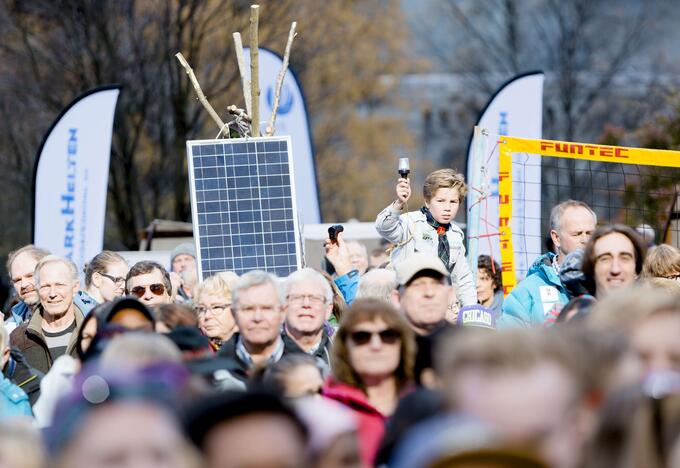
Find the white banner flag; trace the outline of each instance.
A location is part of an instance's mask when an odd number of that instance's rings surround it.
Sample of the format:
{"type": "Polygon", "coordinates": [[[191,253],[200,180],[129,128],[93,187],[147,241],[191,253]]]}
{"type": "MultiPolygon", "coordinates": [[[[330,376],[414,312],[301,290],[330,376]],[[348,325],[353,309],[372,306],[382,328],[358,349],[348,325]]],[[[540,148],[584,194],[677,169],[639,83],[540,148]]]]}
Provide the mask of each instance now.
{"type": "MultiPolygon", "coordinates": [[[[469,261],[475,268],[477,256],[481,254],[490,255],[500,264],[498,191],[498,148],[491,140],[489,146],[474,148],[471,143],[468,152],[467,179],[471,189],[467,198],[468,224],[469,261]],[[481,201],[478,196],[480,188],[486,196],[481,201]]],[[[513,78],[500,87],[490,100],[478,119],[477,126],[497,135],[509,135],[524,138],[540,139],[542,135],[543,90],[544,72],[530,72],[513,78]]],[[[513,165],[513,208],[512,227],[516,269],[519,279],[523,278],[534,259],[542,254],[541,219],[541,169],[540,155],[522,155],[522,164],[513,165]]]]}
{"type": "MultiPolygon", "coordinates": [[[[275,135],[291,135],[293,154],[293,159],[298,210],[303,224],[317,224],[321,222],[321,218],[314,156],[306,107],[302,90],[292,70],[289,68],[284,78],[275,125],[275,135]]],[[[259,53],[260,103],[260,120],[261,134],[264,135],[266,124],[271,116],[275,93],[277,77],[283,62],[280,56],[269,50],[260,47],[259,53]]],[[[244,53],[246,64],[246,74],[250,80],[250,57],[249,48],[244,48],[244,53]]]]}
{"type": "Polygon", "coordinates": [[[106,86],[89,91],[75,99],[56,120],[44,139],[35,162],[33,240],[37,246],[48,249],[53,253],[71,259],[81,271],[84,265],[102,250],[113,122],[115,109],[120,90],[120,86],[106,86]]]}

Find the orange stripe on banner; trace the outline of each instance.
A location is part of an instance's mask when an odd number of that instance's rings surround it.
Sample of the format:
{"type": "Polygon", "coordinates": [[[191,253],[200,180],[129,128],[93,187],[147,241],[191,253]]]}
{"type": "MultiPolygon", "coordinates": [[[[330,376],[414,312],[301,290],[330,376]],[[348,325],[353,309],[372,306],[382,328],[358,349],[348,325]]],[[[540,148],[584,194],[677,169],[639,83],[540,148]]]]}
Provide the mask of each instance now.
{"type": "Polygon", "coordinates": [[[501,137],[499,148],[499,215],[500,247],[502,267],[501,266],[504,292],[505,296],[513,289],[516,283],[516,278],[511,224],[512,214],[512,153],[509,149],[508,145],[504,143],[505,137],[501,137]]]}

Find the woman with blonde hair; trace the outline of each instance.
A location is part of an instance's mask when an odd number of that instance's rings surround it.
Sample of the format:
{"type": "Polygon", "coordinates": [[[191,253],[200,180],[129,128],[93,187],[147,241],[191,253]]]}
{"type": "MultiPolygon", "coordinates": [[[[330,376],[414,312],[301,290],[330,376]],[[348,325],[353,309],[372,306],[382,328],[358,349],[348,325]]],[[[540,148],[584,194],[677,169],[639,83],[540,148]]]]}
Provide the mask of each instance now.
{"type": "Polygon", "coordinates": [[[648,251],[643,264],[641,277],[645,278],[657,278],[676,279],[680,278],[680,250],[668,244],[661,244],[652,248],[648,251]]]}
{"type": "Polygon", "coordinates": [[[221,272],[204,280],[197,288],[195,298],[195,306],[198,317],[198,325],[203,334],[210,339],[211,345],[216,352],[222,345],[238,330],[232,311],[232,289],[239,276],[232,272],[221,272]]]}

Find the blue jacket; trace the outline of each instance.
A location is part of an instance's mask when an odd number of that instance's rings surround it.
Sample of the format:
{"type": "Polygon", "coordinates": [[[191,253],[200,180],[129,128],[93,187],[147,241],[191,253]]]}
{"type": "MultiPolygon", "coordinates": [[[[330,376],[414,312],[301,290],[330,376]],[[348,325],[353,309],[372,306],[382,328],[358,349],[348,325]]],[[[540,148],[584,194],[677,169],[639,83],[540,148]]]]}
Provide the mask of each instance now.
{"type": "Polygon", "coordinates": [[[498,323],[498,328],[527,327],[542,325],[548,317],[555,317],[570,298],[566,289],[562,284],[557,273],[551,264],[556,254],[552,253],[546,253],[537,259],[530,268],[524,280],[519,283],[515,287],[505,299],[502,308],[503,312],[498,323]]]}
{"type": "Polygon", "coordinates": [[[4,420],[8,418],[19,416],[27,416],[32,417],[33,415],[28,397],[23,390],[5,378],[0,377],[0,420],[4,420]]]}
{"type": "Polygon", "coordinates": [[[31,314],[31,309],[24,301],[20,301],[11,308],[11,316],[5,321],[10,322],[14,322],[18,326],[30,318],[31,314]]]}
{"type": "Polygon", "coordinates": [[[359,281],[359,277],[358,270],[355,269],[341,276],[336,277],[334,281],[337,286],[342,294],[345,301],[348,306],[351,305],[355,298],[358,290],[359,281]]]}
{"type": "Polygon", "coordinates": [[[82,290],[79,290],[74,297],[73,301],[76,307],[82,312],[84,316],[87,316],[94,307],[99,303],[86,292],[82,290]]]}

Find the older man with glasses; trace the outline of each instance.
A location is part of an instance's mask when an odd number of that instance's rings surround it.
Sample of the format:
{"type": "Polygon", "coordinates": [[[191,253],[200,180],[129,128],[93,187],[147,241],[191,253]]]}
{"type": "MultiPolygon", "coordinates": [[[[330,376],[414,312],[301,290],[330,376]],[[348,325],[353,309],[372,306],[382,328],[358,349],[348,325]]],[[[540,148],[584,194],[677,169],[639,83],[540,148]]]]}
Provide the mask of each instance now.
{"type": "Polygon", "coordinates": [[[134,296],[141,302],[147,306],[154,306],[158,304],[167,304],[172,302],[171,296],[172,290],[169,274],[165,268],[156,262],[150,261],[140,261],[133,266],[128,273],[125,281],[126,287],[126,294],[134,296]]]}
{"type": "Polygon", "coordinates": [[[323,368],[327,368],[329,361],[329,353],[331,344],[328,329],[325,325],[331,314],[333,305],[333,293],[328,282],[320,273],[310,268],[305,268],[291,274],[287,279],[285,285],[285,296],[284,311],[286,315],[282,335],[287,352],[294,353],[306,353],[316,358],[323,368]]]}

